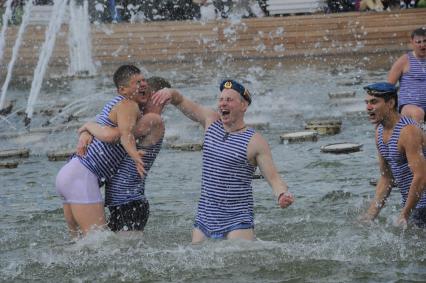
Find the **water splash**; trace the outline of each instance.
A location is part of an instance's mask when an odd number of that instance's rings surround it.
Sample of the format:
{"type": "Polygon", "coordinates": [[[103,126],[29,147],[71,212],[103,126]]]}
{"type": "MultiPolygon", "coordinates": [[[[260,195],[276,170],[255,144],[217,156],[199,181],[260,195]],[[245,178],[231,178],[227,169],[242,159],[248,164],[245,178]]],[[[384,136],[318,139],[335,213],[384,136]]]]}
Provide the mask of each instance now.
{"type": "Polygon", "coordinates": [[[18,53],[22,40],[22,36],[26,27],[28,23],[31,12],[33,5],[33,4],[32,0],[28,0],[25,6],[24,10],[24,14],[22,20],[22,22],[19,28],[17,37],[14,46],[12,50],[12,56],[10,61],[8,67],[6,78],[2,87],[1,92],[0,105],[0,109],[3,109],[5,102],[6,94],[11,78],[13,69],[18,53]]]}
{"type": "Polygon", "coordinates": [[[83,5],[77,5],[75,0],[70,0],[70,14],[69,23],[70,31],[68,43],[70,54],[70,58],[69,75],[79,75],[83,74],[94,75],[96,70],[92,60],[92,56],[91,52],[92,48],[91,44],[90,27],[88,8],[88,1],[84,0],[83,5]]]}
{"type": "Polygon", "coordinates": [[[35,70],[27,105],[25,123],[27,126],[30,122],[33,115],[34,110],[34,106],[41,88],[42,83],[45,72],[54,47],[57,32],[58,32],[61,26],[64,15],[67,2],[66,0],[55,0],[53,8],[52,15],[50,20],[49,25],[46,31],[46,38],[41,48],[41,51],[37,65],[35,70]]]}
{"type": "Polygon", "coordinates": [[[5,36],[8,26],[8,22],[11,17],[12,13],[11,6],[13,0],[8,0],[6,3],[6,9],[3,15],[2,22],[2,27],[0,35],[0,64],[1,64],[3,57],[5,41],[5,36]]]}

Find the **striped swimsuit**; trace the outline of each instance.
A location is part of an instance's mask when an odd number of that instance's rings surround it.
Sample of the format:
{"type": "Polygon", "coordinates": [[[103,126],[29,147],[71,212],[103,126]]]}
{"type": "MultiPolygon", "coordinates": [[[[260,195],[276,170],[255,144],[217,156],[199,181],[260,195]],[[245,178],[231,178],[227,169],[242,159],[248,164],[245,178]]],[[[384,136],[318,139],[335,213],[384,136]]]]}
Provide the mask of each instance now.
{"type": "MultiPolygon", "coordinates": [[[[106,206],[115,206],[124,204],[132,201],[146,199],[144,192],[145,190],[145,182],[147,175],[145,175],[142,179],[137,170],[134,162],[130,156],[126,155],[120,164],[117,172],[110,180],[106,182],[105,193],[105,202],[106,206]]],[[[143,150],[144,154],[142,159],[144,164],[144,170],[148,173],[160,150],[162,145],[163,139],[161,139],[156,144],[148,146],[137,146],[138,150],[143,150]]]]}
{"type": "MultiPolygon", "coordinates": [[[[85,156],[78,156],[80,162],[94,174],[96,175],[100,182],[109,180],[117,171],[120,165],[120,163],[127,154],[123,146],[119,143],[106,143],[94,138],[88,148],[85,156]]],[[[126,98],[119,95],[105,105],[100,115],[97,116],[96,121],[99,124],[112,127],[117,127],[109,118],[109,114],[114,106],[122,100],[126,98]]]]}
{"type": "Polygon", "coordinates": [[[400,88],[399,92],[398,99],[399,110],[401,111],[402,106],[409,104],[411,105],[415,105],[421,108],[426,112],[426,59],[419,59],[414,56],[412,52],[410,52],[406,55],[408,55],[409,61],[409,71],[401,76],[399,84],[400,84],[400,88]]]}
{"type": "Polygon", "coordinates": [[[223,123],[220,120],[215,122],[207,129],[203,146],[203,156],[202,175],[201,194],[194,226],[202,231],[207,237],[216,238],[223,238],[231,231],[238,229],[245,229],[254,228],[253,198],[251,182],[255,167],[248,162],[247,157],[247,150],[248,144],[255,132],[253,129],[249,129],[244,132],[240,133],[229,134],[226,139],[223,123]]]}
{"type": "MultiPolygon", "coordinates": [[[[395,127],[388,143],[384,143],[383,138],[383,127],[380,123],[378,127],[378,149],[380,153],[389,165],[395,182],[401,193],[402,198],[401,201],[401,205],[404,206],[408,196],[408,194],[413,177],[413,175],[408,165],[408,162],[406,156],[398,151],[398,142],[402,128],[408,125],[419,125],[414,121],[406,116],[402,116],[395,127]]],[[[415,207],[417,209],[426,209],[426,194],[425,192],[415,207]]],[[[426,148],[423,148],[423,153],[426,157],[426,148]]]]}

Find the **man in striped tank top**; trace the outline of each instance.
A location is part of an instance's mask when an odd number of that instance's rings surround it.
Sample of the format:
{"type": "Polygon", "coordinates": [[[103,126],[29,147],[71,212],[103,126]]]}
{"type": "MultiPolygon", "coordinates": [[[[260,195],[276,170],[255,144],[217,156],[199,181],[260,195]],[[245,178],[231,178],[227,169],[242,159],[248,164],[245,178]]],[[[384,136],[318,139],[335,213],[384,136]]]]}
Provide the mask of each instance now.
{"type": "Polygon", "coordinates": [[[372,202],[367,212],[362,218],[362,220],[372,220],[376,218],[385,204],[386,200],[390,194],[394,183],[400,189],[402,209],[396,224],[405,228],[409,222],[417,226],[426,228],[426,162],[425,158],[426,152],[426,135],[415,121],[408,117],[399,114],[397,110],[397,88],[392,84],[385,82],[368,85],[364,88],[367,93],[365,98],[366,108],[369,118],[372,123],[377,125],[376,130],[376,143],[378,150],[378,156],[381,175],[376,187],[375,197],[372,202]]]}
{"type": "MultiPolygon", "coordinates": [[[[103,202],[99,187],[100,183],[111,178],[118,168],[120,162],[126,155],[130,156],[136,167],[138,174],[142,177],[145,171],[143,162],[141,158],[141,152],[137,150],[133,130],[137,123],[150,118],[152,123],[156,120],[162,123],[160,115],[152,114],[148,117],[141,117],[138,102],[145,99],[147,85],[144,77],[139,69],[132,65],[122,65],[114,72],[114,82],[117,89],[118,95],[105,105],[100,115],[97,116],[97,122],[105,126],[116,126],[120,133],[120,143],[109,144],[96,139],[88,146],[86,156],[75,156],[61,168],[56,178],[56,187],[63,200],[64,215],[72,236],[77,237],[80,232],[85,236],[90,230],[105,227],[105,216],[103,202]]],[[[79,129],[84,132],[85,128],[79,129]]]]}
{"type": "MultiPolygon", "coordinates": [[[[151,125],[151,119],[141,119],[137,126],[137,148],[145,152],[142,158],[146,175],[142,178],[138,173],[134,164],[128,155],[121,162],[117,171],[110,180],[106,180],[105,185],[105,206],[107,206],[110,212],[108,223],[108,227],[114,232],[121,231],[143,231],[149,216],[149,203],[145,195],[145,183],[148,173],[156,158],[161,148],[164,134],[164,123],[151,125]]],[[[84,127],[90,134],[86,133],[80,136],[78,151],[84,155],[85,149],[82,145],[90,143],[92,136],[105,142],[117,142],[120,137],[120,133],[116,127],[101,126],[99,123],[87,122],[84,127]]],[[[150,98],[153,93],[165,87],[171,87],[170,83],[162,77],[151,77],[146,80],[148,85],[147,93],[138,103],[145,118],[153,113],[161,116],[164,105],[154,105],[150,98]]]]}
{"type": "Polygon", "coordinates": [[[400,113],[411,118],[420,123],[424,123],[426,110],[426,26],[413,31],[411,35],[411,43],[413,50],[401,56],[393,65],[388,75],[388,83],[396,84],[399,80],[399,88],[400,86],[398,104],[400,113]]]}
{"type": "Polygon", "coordinates": [[[220,92],[217,111],[200,105],[181,95],[176,89],[164,89],[153,95],[153,102],[162,105],[168,102],[174,105],[189,118],[201,124],[205,130],[203,148],[201,194],[192,235],[192,243],[199,243],[207,238],[224,239],[242,239],[251,240],[255,239],[254,230],[254,220],[252,186],[252,177],[256,167],[259,166],[261,172],[271,187],[281,208],[287,207],[293,203],[294,199],[287,186],[278,173],[273,161],[271,152],[267,141],[258,133],[246,126],[244,119],[245,113],[251,102],[251,95],[245,87],[234,80],[224,80],[220,85],[220,92]]]}

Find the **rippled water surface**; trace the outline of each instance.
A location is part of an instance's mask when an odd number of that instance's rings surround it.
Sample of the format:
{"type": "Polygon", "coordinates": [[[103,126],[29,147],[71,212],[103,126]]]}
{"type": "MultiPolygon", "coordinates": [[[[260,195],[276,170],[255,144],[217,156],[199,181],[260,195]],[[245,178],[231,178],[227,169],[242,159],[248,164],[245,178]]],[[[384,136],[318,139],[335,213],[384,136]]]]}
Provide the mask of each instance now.
{"type": "Polygon", "coordinates": [[[395,189],[376,223],[362,226],[356,219],[365,209],[374,192],[369,180],[378,176],[373,126],[369,124],[364,113],[362,86],[373,81],[385,80],[387,71],[393,58],[365,58],[333,60],[329,57],[314,63],[280,61],[229,62],[224,60],[211,64],[196,62],[192,65],[146,66],[147,74],[164,76],[186,95],[205,105],[215,107],[218,83],[222,78],[231,76],[244,82],[254,94],[254,101],[247,114],[247,122],[256,125],[269,142],[277,167],[296,197],[296,202],[289,209],[279,209],[266,180],[254,179],[256,241],[210,241],[194,246],[190,245],[190,233],[200,192],[201,152],[177,152],[166,145],[173,143],[201,142],[202,130],[171,106],[164,113],[166,124],[166,143],[150,173],[146,190],[151,206],[151,215],[144,235],[121,235],[110,232],[97,232],[78,242],[71,242],[67,233],[60,200],[54,190],[54,177],[65,161],[49,162],[46,156],[47,151],[73,148],[76,141],[75,126],[50,133],[35,130],[49,122],[50,126],[78,123],[92,118],[115,92],[108,76],[85,79],[67,79],[45,82],[36,107],[30,134],[25,134],[20,111],[24,110],[29,90],[24,86],[15,86],[7,96],[16,99],[15,111],[0,123],[2,133],[0,149],[29,147],[32,153],[14,169],[0,169],[1,182],[0,195],[1,212],[0,217],[0,281],[57,281],[110,282],[125,281],[158,282],[426,282],[425,231],[411,228],[404,232],[392,225],[399,212],[399,192],[395,189]],[[321,136],[317,142],[281,144],[279,137],[282,133],[303,130],[305,120],[330,117],[342,120],[341,133],[330,136],[321,136]],[[320,146],[344,141],[364,144],[360,152],[339,155],[320,153],[320,146]],[[335,100],[329,99],[328,92],[356,91],[356,98],[335,100]]]}

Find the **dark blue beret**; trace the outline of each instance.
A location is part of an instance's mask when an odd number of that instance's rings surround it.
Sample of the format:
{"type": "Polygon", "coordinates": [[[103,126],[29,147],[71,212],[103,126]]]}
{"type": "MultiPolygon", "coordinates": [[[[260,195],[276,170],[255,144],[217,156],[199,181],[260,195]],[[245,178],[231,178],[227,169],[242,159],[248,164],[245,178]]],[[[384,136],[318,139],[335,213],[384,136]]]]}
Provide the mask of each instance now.
{"type": "Polygon", "coordinates": [[[250,92],[241,84],[234,80],[228,79],[227,80],[223,80],[220,85],[220,91],[222,91],[224,89],[232,89],[238,92],[248,103],[250,105],[252,100],[250,92]]]}
{"type": "Polygon", "coordinates": [[[364,90],[366,90],[368,94],[375,96],[381,96],[393,94],[397,94],[398,88],[393,84],[385,82],[377,82],[379,83],[374,83],[366,86],[365,85],[364,90]]]}

